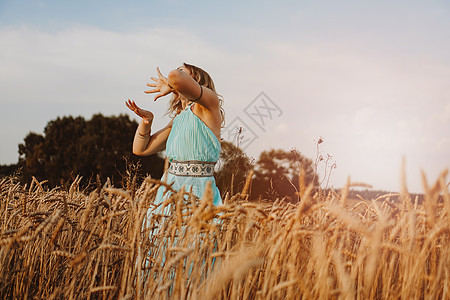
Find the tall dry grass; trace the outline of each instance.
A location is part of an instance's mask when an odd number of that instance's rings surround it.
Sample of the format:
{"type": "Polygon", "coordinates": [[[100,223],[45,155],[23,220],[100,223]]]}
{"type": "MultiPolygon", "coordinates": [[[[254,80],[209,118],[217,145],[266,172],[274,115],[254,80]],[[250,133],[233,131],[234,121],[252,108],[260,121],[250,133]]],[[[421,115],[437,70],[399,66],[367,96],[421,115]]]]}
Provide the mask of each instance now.
{"type": "Polygon", "coordinates": [[[148,178],[138,188],[131,184],[129,189],[117,189],[107,184],[88,194],[80,190],[78,178],[68,190],[57,189],[47,190],[37,181],[26,187],[10,179],[0,181],[0,298],[91,299],[181,299],[448,299],[450,294],[450,252],[449,235],[450,198],[444,174],[430,187],[424,178],[425,203],[420,204],[411,200],[404,184],[400,192],[400,201],[394,202],[388,196],[351,203],[347,197],[351,182],[339,193],[312,193],[312,187],[300,186],[301,200],[296,206],[279,200],[269,203],[246,202],[245,190],[226,200],[225,205],[216,208],[212,204],[211,190],[207,188],[204,198],[198,199],[183,191],[176,192],[164,203],[166,214],[147,214],[147,210],[164,211],[153,204],[157,188],[164,183],[148,178]]]}

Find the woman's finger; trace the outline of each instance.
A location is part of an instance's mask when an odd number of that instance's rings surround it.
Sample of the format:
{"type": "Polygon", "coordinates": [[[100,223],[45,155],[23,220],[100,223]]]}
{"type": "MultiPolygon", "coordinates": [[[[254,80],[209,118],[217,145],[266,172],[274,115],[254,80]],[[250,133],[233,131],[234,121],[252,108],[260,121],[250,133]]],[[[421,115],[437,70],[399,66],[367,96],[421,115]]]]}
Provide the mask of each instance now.
{"type": "Polygon", "coordinates": [[[148,84],[147,85],[147,86],[152,87],[156,87],[158,86],[154,83],[150,83],[148,84]]]}
{"type": "Polygon", "coordinates": [[[136,107],[134,111],[138,116],[142,117],[142,110],[138,107],[136,107]]]}
{"type": "Polygon", "coordinates": [[[142,113],[141,115],[138,110],[135,108],[130,106],[129,107],[127,103],[128,108],[136,114],[141,117],[142,117],[142,113]]]}
{"type": "Polygon", "coordinates": [[[140,116],[142,113],[141,114],[141,109],[139,107],[135,107],[134,112],[140,116]]]}
{"type": "Polygon", "coordinates": [[[132,103],[131,108],[133,111],[136,110],[136,106],[137,105],[133,104],[132,103]]]}
{"type": "Polygon", "coordinates": [[[161,81],[160,79],[155,77],[151,77],[152,80],[156,82],[161,81]]]}
{"type": "Polygon", "coordinates": [[[133,106],[130,100],[127,101],[129,102],[125,102],[126,106],[131,110],[133,110],[133,106]]]}
{"type": "Polygon", "coordinates": [[[161,73],[159,67],[157,67],[157,72],[160,79],[164,79],[165,78],[161,73]]]}
{"type": "Polygon", "coordinates": [[[144,92],[148,94],[151,93],[160,92],[160,91],[157,87],[156,89],[144,91],[144,92]]]}
{"type": "Polygon", "coordinates": [[[154,101],[156,101],[160,96],[161,98],[161,94],[159,94],[155,96],[154,101]]]}
{"type": "Polygon", "coordinates": [[[129,99],[129,103],[125,103],[127,104],[127,107],[138,115],[142,117],[140,112],[141,110],[136,104],[134,101],[130,101],[129,99]]]}

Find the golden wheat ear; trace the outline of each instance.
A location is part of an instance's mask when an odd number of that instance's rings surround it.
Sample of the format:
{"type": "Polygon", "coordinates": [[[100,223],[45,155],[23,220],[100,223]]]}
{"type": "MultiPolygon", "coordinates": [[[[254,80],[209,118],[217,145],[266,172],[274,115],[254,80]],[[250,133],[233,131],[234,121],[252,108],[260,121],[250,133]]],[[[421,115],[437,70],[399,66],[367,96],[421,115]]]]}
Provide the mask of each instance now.
{"type": "Polygon", "coordinates": [[[201,200],[183,189],[175,192],[170,184],[147,177],[140,186],[131,183],[130,189],[114,187],[109,182],[89,193],[81,189],[79,176],[66,188],[46,189],[44,183],[34,178],[30,185],[23,185],[13,178],[0,179],[0,282],[0,298],[35,298],[177,299],[395,299],[448,299],[450,263],[450,200],[447,177],[449,171],[445,171],[432,183],[423,173],[424,195],[412,199],[402,179],[399,193],[387,193],[371,198],[355,194],[352,188],[365,185],[350,182],[341,192],[316,193],[313,186],[299,186],[300,202],[296,204],[287,203],[281,199],[262,202],[250,202],[245,199],[252,179],[250,173],[242,191],[228,197],[223,206],[212,206],[212,191],[208,186],[201,200]],[[172,193],[162,205],[155,203],[156,194],[161,185],[172,193]]]}

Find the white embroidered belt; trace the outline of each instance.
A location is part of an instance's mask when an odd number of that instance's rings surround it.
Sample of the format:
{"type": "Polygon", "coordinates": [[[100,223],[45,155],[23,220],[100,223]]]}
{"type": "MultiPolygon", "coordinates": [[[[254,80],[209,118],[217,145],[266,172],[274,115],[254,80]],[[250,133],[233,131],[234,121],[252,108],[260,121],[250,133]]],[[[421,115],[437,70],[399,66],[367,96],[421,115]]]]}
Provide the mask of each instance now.
{"type": "Polygon", "coordinates": [[[213,176],[214,171],[214,167],[217,162],[195,161],[180,161],[172,160],[168,169],[168,172],[175,175],[182,176],[202,177],[206,177],[213,176]]]}

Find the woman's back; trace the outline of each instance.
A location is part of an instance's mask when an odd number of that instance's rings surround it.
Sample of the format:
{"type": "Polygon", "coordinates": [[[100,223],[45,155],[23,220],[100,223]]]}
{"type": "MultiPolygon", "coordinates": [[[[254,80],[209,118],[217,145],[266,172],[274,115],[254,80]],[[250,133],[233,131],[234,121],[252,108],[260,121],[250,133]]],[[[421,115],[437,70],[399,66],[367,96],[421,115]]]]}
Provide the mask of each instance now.
{"type": "Polygon", "coordinates": [[[179,115],[174,118],[171,131],[167,141],[166,150],[166,154],[169,160],[182,161],[196,161],[215,162],[219,159],[221,148],[220,142],[209,127],[197,116],[193,113],[192,108],[193,103],[190,103],[179,115]]]}

